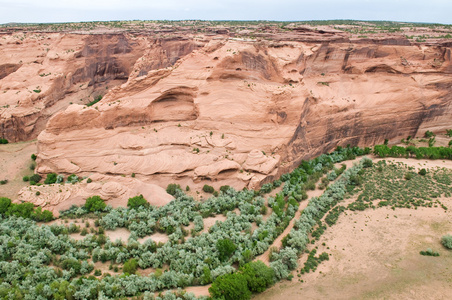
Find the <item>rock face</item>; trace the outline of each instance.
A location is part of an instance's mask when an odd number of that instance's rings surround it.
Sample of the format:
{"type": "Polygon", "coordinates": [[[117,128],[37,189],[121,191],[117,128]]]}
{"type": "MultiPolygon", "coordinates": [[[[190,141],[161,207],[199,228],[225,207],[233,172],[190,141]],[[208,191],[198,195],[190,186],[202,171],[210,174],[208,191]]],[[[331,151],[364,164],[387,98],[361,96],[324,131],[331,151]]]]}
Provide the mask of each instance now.
{"type": "Polygon", "coordinates": [[[174,181],[189,185],[205,180],[211,180],[216,187],[225,184],[231,184],[239,188],[246,186],[253,188],[291,168],[301,160],[330,150],[339,145],[369,145],[416,135],[428,130],[441,131],[451,126],[451,76],[450,49],[446,47],[429,47],[343,43],[312,44],[293,42],[268,42],[254,43],[212,40],[206,46],[195,51],[180,60],[170,69],[152,71],[110,91],[98,105],[97,109],[74,105],[51,118],[45,130],[39,137],[39,172],[128,175],[133,172],[162,185],[174,181]]]}
{"type": "Polygon", "coordinates": [[[57,112],[63,110],[71,104],[86,104],[107,92],[109,88],[123,84],[130,78],[145,75],[151,70],[172,66],[179,58],[191,52],[194,48],[194,41],[160,41],[153,39],[138,38],[125,33],[86,35],[63,33],[21,33],[19,34],[2,34],[0,45],[0,90],[2,91],[0,103],[0,135],[10,141],[21,141],[35,138],[44,128],[49,118],[57,112]]]}
{"type": "MultiPolygon", "coordinates": [[[[227,184],[239,188],[256,188],[290,170],[302,160],[347,144],[365,146],[422,134],[427,130],[438,132],[451,128],[452,71],[450,42],[413,43],[401,35],[380,37],[358,38],[333,28],[294,27],[282,34],[271,28],[262,33],[263,40],[238,39],[233,37],[231,27],[200,36],[195,33],[186,38],[154,39],[141,33],[91,36],[54,34],[50,37],[56,47],[44,53],[38,69],[31,62],[8,60],[0,67],[1,91],[9,84],[5,94],[11,106],[2,112],[2,135],[17,140],[33,137],[43,125],[37,121],[48,117],[56,105],[62,110],[52,116],[38,138],[38,172],[87,175],[130,176],[133,172],[140,181],[164,186],[173,182],[198,188],[207,183],[217,188],[227,184]],[[94,87],[101,82],[109,85],[109,90],[95,106],[88,107],[79,101],[67,107],[56,100],[68,94],[80,95],[84,87],[94,87]],[[21,81],[32,71],[40,78],[41,73],[51,72],[47,85],[41,84],[41,93],[31,93],[15,107],[16,91],[24,88],[21,81]],[[36,103],[33,112],[26,111],[20,116],[21,102],[36,103]],[[76,49],[63,55],[68,43],[76,49]]],[[[28,79],[28,89],[37,84],[28,79]]]]}

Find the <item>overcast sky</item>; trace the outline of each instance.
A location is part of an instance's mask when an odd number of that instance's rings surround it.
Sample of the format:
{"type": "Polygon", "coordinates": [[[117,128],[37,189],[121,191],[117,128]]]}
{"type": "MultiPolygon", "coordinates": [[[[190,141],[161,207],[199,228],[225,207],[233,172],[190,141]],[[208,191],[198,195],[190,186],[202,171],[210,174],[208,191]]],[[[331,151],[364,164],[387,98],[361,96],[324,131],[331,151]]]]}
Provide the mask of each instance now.
{"type": "Polygon", "coordinates": [[[423,22],[452,24],[452,0],[308,0],[182,0],[0,0],[0,23],[17,22],[68,22],[91,21],[126,20],[180,20],[189,19],[212,20],[277,20],[281,21],[349,19],[362,20],[381,20],[423,22]]]}

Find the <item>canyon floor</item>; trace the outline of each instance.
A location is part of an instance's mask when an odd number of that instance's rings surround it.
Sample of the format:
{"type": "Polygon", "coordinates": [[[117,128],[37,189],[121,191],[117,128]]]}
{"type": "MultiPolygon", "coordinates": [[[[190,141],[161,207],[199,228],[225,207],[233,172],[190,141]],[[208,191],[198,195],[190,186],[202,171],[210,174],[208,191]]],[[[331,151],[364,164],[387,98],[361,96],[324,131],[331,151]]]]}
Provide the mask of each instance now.
{"type": "MultiPolygon", "coordinates": [[[[440,239],[444,234],[452,232],[452,214],[450,210],[446,212],[440,208],[400,209],[395,210],[384,208],[360,212],[348,212],[340,217],[338,223],[328,229],[316,244],[319,248],[318,253],[325,251],[332,254],[329,261],[322,262],[315,272],[301,275],[302,282],[298,282],[297,272],[291,281],[282,281],[263,293],[257,295],[252,299],[445,299],[449,299],[452,289],[452,252],[441,245],[440,239]],[[440,253],[439,257],[422,256],[418,253],[430,248],[440,253]]],[[[446,206],[452,207],[452,199],[441,199],[446,206]]],[[[307,259],[304,254],[298,264],[302,264],[307,259]]]]}

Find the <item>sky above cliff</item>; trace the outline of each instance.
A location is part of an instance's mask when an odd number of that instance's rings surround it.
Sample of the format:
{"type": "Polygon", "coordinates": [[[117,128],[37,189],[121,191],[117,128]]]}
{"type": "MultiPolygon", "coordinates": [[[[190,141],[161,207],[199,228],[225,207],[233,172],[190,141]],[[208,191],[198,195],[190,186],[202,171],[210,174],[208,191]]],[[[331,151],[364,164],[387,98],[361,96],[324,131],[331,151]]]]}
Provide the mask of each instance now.
{"type": "Polygon", "coordinates": [[[17,22],[67,22],[90,21],[129,20],[178,20],[189,19],[212,20],[274,20],[281,21],[350,19],[359,20],[380,20],[422,22],[452,24],[452,1],[447,0],[308,0],[167,0],[40,0],[0,0],[0,23],[17,22]]]}

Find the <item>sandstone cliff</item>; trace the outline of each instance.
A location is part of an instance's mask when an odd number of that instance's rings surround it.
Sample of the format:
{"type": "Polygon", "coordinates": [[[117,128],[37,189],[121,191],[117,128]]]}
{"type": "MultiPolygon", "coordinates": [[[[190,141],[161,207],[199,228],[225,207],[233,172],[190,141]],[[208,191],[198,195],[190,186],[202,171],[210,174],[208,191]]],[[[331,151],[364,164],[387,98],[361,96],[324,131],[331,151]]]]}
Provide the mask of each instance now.
{"type": "MultiPolygon", "coordinates": [[[[452,71],[450,42],[445,39],[416,43],[400,34],[358,38],[354,35],[331,27],[319,28],[288,26],[286,31],[271,28],[254,32],[263,38],[237,38],[237,32],[227,28],[200,35],[196,32],[160,39],[140,33],[126,33],[106,35],[56,34],[49,36],[54,45],[36,64],[34,54],[20,63],[9,60],[0,68],[1,86],[10,107],[2,111],[2,134],[14,141],[33,137],[46,125],[38,138],[38,172],[104,176],[122,183],[121,177],[136,173],[136,180],[146,184],[157,184],[163,187],[172,182],[199,188],[206,183],[217,187],[227,184],[240,188],[246,187],[255,188],[289,170],[305,159],[347,144],[364,146],[423,134],[427,130],[440,132],[450,128],[452,71]],[[74,101],[68,107],[68,100],[99,91],[98,86],[106,93],[101,101],[89,108],[84,101],[74,101]],[[40,94],[30,92],[16,104],[19,98],[17,91],[32,88],[39,83],[34,78],[49,78],[47,83],[40,82],[40,94]],[[23,110],[22,102],[35,103],[30,117],[18,114],[23,110]],[[61,110],[44,123],[57,108],[61,110]],[[51,70],[52,75],[39,77],[51,70]]],[[[14,48],[16,38],[10,35],[6,46],[14,48]]]]}

